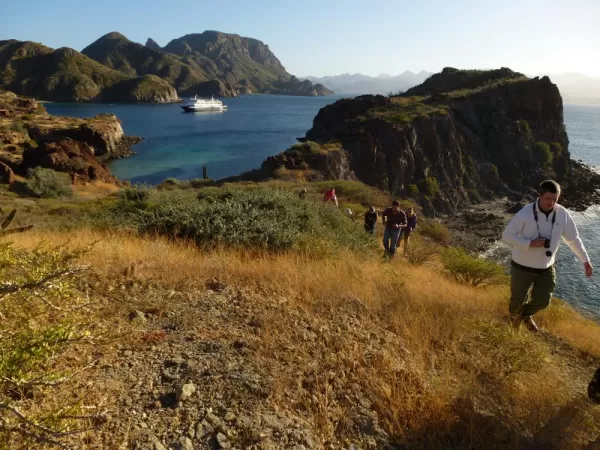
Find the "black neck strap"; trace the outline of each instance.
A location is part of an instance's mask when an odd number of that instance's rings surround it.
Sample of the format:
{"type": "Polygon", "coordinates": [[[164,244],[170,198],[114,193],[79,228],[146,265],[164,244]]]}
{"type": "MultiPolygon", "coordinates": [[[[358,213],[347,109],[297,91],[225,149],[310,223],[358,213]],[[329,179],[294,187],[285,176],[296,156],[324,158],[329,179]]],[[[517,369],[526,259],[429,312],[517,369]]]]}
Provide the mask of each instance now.
{"type": "MultiPolygon", "coordinates": [[[[536,222],[536,226],[538,230],[538,236],[540,236],[540,233],[538,221],[538,215],[536,206],[540,206],[539,205],[538,201],[536,201],[533,206],[533,212],[534,218],[536,222]]],[[[551,223],[552,224],[551,229],[550,238],[552,237],[553,229],[556,219],[556,208],[555,206],[554,210],[551,223]]],[[[540,210],[541,212],[541,207],[540,210]]]]}

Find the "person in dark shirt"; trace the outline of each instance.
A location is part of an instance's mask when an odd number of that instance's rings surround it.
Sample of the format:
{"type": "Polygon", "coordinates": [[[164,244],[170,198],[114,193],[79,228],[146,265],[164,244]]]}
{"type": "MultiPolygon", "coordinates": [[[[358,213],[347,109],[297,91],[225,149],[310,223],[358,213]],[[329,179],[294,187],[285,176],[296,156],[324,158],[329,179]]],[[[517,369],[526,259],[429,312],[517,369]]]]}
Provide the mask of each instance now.
{"type": "Polygon", "coordinates": [[[408,244],[409,242],[410,236],[412,232],[416,228],[417,222],[417,217],[414,212],[412,206],[406,209],[407,224],[406,227],[401,229],[400,236],[404,241],[404,247],[403,251],[405,256],[407,255],[408,244]]]}
{"type": "Polygon", "coordinates": [[[396,253],[400,230],[406,226],[407,221],[405,213],[400,208],[399,201],[394,201],[391,208],[387,208],[382,214],[382,219],[385,226],[384,233],[383,242],[385,250],[384,257],[388,257],[393,258],[396,253]]]}
{"type": "Polygon", "coordinates": [[[364,228],[366,232],[370,234],[374,234],[375,232],[375,228],[378,216],[374,206],[371,206],[369,210],[364,214],[364,228]]]}

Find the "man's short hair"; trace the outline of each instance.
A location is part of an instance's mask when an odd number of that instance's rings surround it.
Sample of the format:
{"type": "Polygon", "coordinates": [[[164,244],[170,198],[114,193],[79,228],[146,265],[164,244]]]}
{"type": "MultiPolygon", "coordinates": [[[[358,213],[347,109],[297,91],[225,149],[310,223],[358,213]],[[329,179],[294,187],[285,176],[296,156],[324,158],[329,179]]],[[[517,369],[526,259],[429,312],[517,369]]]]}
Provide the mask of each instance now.
{"type": "Polygon", "coordinates": [[[392,206],[400,206],[400,203],[396,200],[395,199],[392,203],[392,206]]]}
{"type": "Polygon", "coordinates": [[[540,184],[539,191],[540,194],[543,195],[546,193],[560,194],[561,190],[560,185],[556,182],[552,180],[545,180],[540,184]]]}

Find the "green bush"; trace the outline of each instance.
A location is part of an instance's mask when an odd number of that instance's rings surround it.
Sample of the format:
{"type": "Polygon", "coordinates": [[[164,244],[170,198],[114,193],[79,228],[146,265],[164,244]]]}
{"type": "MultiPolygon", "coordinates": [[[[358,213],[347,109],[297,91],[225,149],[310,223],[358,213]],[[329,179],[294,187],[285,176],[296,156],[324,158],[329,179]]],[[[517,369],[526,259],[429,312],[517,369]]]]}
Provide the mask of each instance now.
{"type": "Polygon", "coordinates": [[[371,236],[365,234],[361,224],[354,224],[346,218],[342,211],[322,202],[304,201],[298,198],[297,193],[261,187],[254,189],[246,189],[238,187],[224,188],[209,187],[201,190],[196,197],[192,191],[150,191],[150,198],[144,205],[134,202],[121,203],[114,211],[115,219],[123,226],[135,228],[140,232],[190,240],[204,248],[225,247],[245,249],[259,249],[277,252],[293,249],[311,252],[333,251],[338,248],[347,247],[364,252],[376,244],[371,236]]]}
{"type": "Polygon", "coordinates": [[[25,134],[29,132],[27,130],[24,126],[22,122],[14,122],[11,126],[10,128],[11,130],[16,132],[25,134]]]}
{"type": "Polygon", "coordinates": [[[540,162],[542,166],[548,166],[552,164],[553,158],[553,154],[551,150],[549,145],[543,142],[537,142],[535,145],[535,149],[538,155],[540,162]]]}
{"type": "Polygon", "coordinates": [[[419,219],[419,226],[418,230],[423,236],[427,236],[433,239],[438,242],[443,243],[447,243],[450,241],[451,237],[450,231],[442,224],[436,221],[432,220],[419,219]]]}
{"type": "Polygon", "coordinates": [[[506,278],[503,267],[495,263],[471,255],[463,249],[459,248],[448,248],[442,254],[442,263],[447,274],[458,282],[470,285],[475,287],[502,284],[506,282],[506,278]]]}
{"type": "Polygon", "coordinates": [[[144,184],[135,184],[124,188],[119,191],[119,198],[125,202],[129,202],[144,203],[148,201],[150,197],[150,193],[153,188],[151,186],[144,184]]]}
{"type": "Polygon", "coordinates": [[[53,170],[40,167],[36,167],[29,170],[27,174],[26,187],[31,193],[42,198],[63,197],[68,197],[72,196],[72,186],[68,175],[66,174],[57,172],[53,170]]]}
{"type": "Polygon", "coordinates": [[[439,190],[439,184],[436,178],[429,176],[424,181],[424,189],[425,193],[429,196],[434,197],[438,194],[439,190]]]}
{"type": "Polygon", "coordinates": [[[439,254],[439,248],[434,243],[413,235],[410,239],[407,249],[405,253],[408,262],[412,265],[419,266],[431,261],[439,254]]]}
{"type": "Polygon", "coordinates": [[[419,190],[416,184],[410,184],[408,187],[408,192],[409,196],[414,198],[418,196],[419,194],[419,190]]]}

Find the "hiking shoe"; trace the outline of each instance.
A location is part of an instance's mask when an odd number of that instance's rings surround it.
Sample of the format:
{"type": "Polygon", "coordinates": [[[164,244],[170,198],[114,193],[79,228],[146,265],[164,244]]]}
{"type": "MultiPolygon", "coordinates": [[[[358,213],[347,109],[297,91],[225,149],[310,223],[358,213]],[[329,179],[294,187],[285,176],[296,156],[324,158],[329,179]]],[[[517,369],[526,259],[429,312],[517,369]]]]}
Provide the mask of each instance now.
{"type": "Polygon", "coordinates": [[[528,329],[533,332],[538,332],[539,330],[537,325],[531,316],[523,316],[523,318],[522,319],[528,329]]]}
{"type": "Polygon", "coordinates": [[[516,315],[511,315],[510,318],[511,325],[516,329],[518,329],[523,319],[521,315],[514,314],[516,315]]]}

